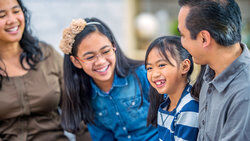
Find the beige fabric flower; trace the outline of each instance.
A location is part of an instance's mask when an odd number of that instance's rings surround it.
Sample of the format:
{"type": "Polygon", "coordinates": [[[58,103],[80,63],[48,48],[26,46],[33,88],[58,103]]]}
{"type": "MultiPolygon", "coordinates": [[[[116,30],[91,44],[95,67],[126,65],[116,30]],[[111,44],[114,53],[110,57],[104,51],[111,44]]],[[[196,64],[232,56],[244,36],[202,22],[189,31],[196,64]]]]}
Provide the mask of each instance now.
{"type": "Polygon", "coordinates": [[[60,45],[59,46],[63,53],[68,54],[70,54],[72,50],[72,46],[75,40],[74,41],[75,36],[83,30],[87,24],[85,20],[81,19],[73,19],[69,27],[65,28],[63,32],[62,38],[60,42],[60,45]]]}

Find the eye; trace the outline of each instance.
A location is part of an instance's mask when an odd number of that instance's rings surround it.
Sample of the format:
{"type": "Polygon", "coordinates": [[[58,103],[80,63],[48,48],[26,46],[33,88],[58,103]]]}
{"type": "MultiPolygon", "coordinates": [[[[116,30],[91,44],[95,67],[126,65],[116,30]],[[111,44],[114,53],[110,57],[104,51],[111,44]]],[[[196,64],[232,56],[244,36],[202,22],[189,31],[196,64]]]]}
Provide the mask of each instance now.
{"type": "Polygon", "coordinates": [[[86,60],[90,61],[94,59],[96,57],[93,55],[89,56],[88,56],[83,59],[86,60]]]}
{"type": "Polygon", "coordinates": [[[16,14],[20,12],[20,10],[14,10],[14,11],[12,12],[16,14]]]}
{"type": "Polygon", "coordinates": [[[21,10],[21,8],[20,7],[16,7],[12,9],[12,12],[16,14],[20,12],[21,10]]]}
{"type": "Polygon", "coordinates": [[[111,49],[106,49],[108,50],[105,50],[101,53],[103,54],[106,55],[104,54],[109,54],[111,51],[111,49]]]}
{"type": "Polygon", "coordinates": [[[5,14],[0,14],[0,18],[4,18],[5,16],[5,14]]]}
{"type": "Polygon", "coordinates": [[[166,64],[160,64],[157,66],[161,68],[166,66],[166,64]]]}
{"type": "Polygon", "coordinates": [[[146,67],[147,72],[148,71],[152,69],[152,67],[146,67]]]}

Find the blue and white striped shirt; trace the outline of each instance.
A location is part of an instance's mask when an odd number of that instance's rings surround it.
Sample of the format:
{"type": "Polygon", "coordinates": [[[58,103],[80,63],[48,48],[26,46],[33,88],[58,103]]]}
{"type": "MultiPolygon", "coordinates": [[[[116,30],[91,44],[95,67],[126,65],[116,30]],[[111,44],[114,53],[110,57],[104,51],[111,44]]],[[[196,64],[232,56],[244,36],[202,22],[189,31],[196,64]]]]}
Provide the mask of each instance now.
{"type": "Polygon", "coordinates": [[[173,111],[170,112],[162,109],[166,107],[170,104],[170,99],[168,98],[161,104],[158,111],[157,120],[158,128],[159,140],[162,141],[176,141],[174,140],[181,141],[196,141],[198,132],[198,102],[193,99],[190,94],[191,85],[187,85],[183,92],[181,97],[176,107],[173,111]]]}

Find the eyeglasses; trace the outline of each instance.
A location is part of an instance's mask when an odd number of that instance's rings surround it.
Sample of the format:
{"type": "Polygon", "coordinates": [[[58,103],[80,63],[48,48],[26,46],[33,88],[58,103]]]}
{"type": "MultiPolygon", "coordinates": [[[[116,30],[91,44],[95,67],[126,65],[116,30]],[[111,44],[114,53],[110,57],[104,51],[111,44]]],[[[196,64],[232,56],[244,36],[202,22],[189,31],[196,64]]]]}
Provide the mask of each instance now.
{"type": "Polygon", "coordinates": [[[102,57],[107,58],[111,56],[115,53],[116,48],[112,47],[105,47],[100,50],[101,51],[95,52],[90,52],[86,53],[83,57],[83,59],[81,59],[78,57],[76,57],[78,60],[84,63],[95,63],[93,62],[97,61],[98,57],[102,57]]]}

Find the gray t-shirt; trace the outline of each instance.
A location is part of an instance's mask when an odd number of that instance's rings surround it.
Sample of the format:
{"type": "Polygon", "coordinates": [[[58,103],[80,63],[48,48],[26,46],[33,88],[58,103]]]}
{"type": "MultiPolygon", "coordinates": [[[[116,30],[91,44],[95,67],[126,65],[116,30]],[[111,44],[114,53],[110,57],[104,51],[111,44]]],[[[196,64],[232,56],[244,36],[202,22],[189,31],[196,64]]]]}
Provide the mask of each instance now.
{"type": "Polygon", "coordinates": [[[198,140],[215,141],[223,140],[240,141],[245,141],[250,140],[250,54],[248,49],[245,44],[241,44],[243,51],[241,55],[226,69],[220,74],[214,78],[214,71],[207,65],[206,71],[203,78],[204,81],[201,89],[199,103],[199,129],[198,140]]]}

